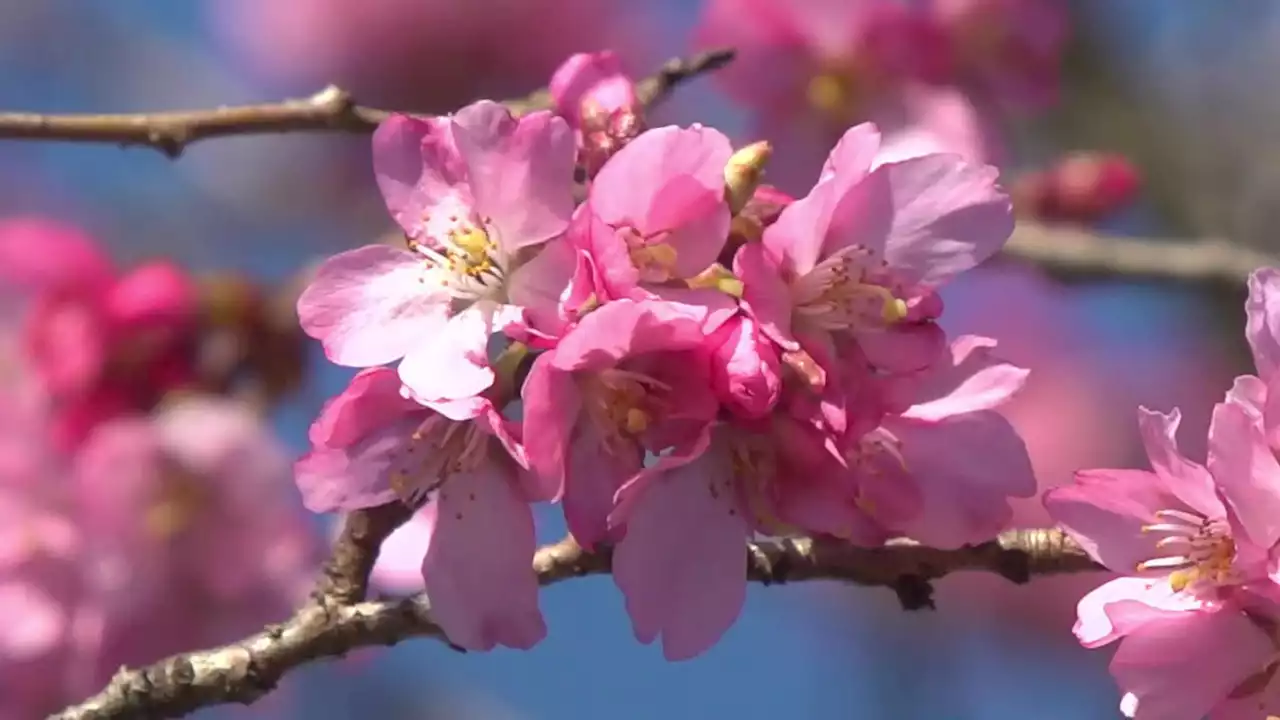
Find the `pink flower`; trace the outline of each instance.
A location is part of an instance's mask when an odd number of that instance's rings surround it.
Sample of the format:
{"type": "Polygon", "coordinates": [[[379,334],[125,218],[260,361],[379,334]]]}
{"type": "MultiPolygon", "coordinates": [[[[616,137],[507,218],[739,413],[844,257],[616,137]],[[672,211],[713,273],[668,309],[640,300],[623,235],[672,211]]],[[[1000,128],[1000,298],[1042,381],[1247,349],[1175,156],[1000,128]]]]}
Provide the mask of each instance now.
{"type": "Polygon", "coordinates": [[[613,577],[624,596],[637,640],[648,645],[661,636],[665,658],[675,661],[695,657],[714,645],[737,620],[746,593],[745,543],[755,531],[768,535],[824,534],[867,543],[878,541],[874,526],[850,499],[850,489],[839,459],[825,449],[822,435],[781,415],[752,428],[723,422],[646,468],[621,488],[608,522],[615,531],[625,531],[613,555],[613,577]]]}
{"type": "Polygon", "coordinates": [[[572,56],[561,65],[552,76],[549,89],[558,111],[578,133],[579,162],[586,170],[589,177],[593,177],[610,157],[644,130],[643,108],[639,102],[634,81],[624,73],[618,56],[610,50],[596,53],[579,53],[572,56]]]}
{"type": "Polygon", "coordinates": [[[330,401],[311,428],[312,451],[295,465],[295,475],[308,509],[319,512],[370,507],[398,499],[423,506],[418,515],[426,547],[418,546],[422,579],[436,619],[454,644],[473,650],[488,650],[498,645],[527,650],[541,640],[547,631],[538,605],[538,583],[531,564],[536,545],[529,500],[547,499],[548,493],[517,464],[524,455],[495,407],[485,404],[470,422],[453,421],[403,396],[396,371],[376,367],[358,373],[344,392],[330,401]]]}
{"type": "Polygon", "coordinates": [[[523,386],[524,440],[531,468],[564,504],[566,523],[577,541],[586,549],[612,537],[606,524],[617,488],[642,469],[646,451],[657,453],[700,433],[714,417],[718,406],[710,387],[710,363],[704,349],[700,318],[685,312],[683,306],[651,300],[616,300],[588,314],[555,347],[535,361],[523,386]]]}
{"type": "Polygon", "coordinates": [[[60,408],[57,419],[66,446],[78,445],[97,423],[132,410],[148,410],[169,389],[186,385],[194,378],[194,336],[198,319],[196,286],[188,274],[172,264],[161,260],[143,264],[120,276],[88,236],[74,228],[38,219],[16,219],[0,225],[0,259],[5,260],[0,275],[12,296],[26,304],[25,343],[32,365],[60,408]]]}
{"type": "MultiPolygon", "coordinates": [[[[953,342],[949,359],[913,377],[885,378],[880,400],[886,413],[877,428],[864,433],[852,421],[844,443],[844,458],[854,475],[858,506],[882,524],[890,535],[906,535],[933,547],[952,548],[989,539],[1007,527],[1012,517],[1009,499],[1030,497],[1036,492],[1036,480],[1024,443],[1008,420],[994,410],[1008,401],[1023,385],[1029,372],[992,357],[993,339],[964,335],[953,342]]],[[[854,408],[868,401],[861,399],[848,403],[854,408]]]]}
{"type": "Polygon", "coordinates": [[[1258,375],[1246,375],[1237,378],[1226,399],[1243,407],[1260,423],[1271,447],[1280,452],[1280,270],[1273,268],[1262,268],[1251,273],[1248,281],[1249,295],[1245,305],[1247,320],[1245,334],[1253,355],[1258,375]]]}
{"type": "Polygon", "coordinates": [[[389,210],[409,238],[407,250],[374,244],[329,257],[297,302],[302,329],[322,342],[329,359],[341,365],[368,367],[403,359],[399,369],[403,381],[425,400],[455,400],[475,396],[493,384],[486,352],[489,335],[520,319],[528,288],[540,286],[539,263],[524,262],[541,246],[564,232],[572,212],[573,138],[563,120],[543,111],[515,119],[499,104],[482,100],[447,118],[419,119],[398,115],[381,124],[374,136],[375,171],[389,210]]]}
{"type": "Polygon", "coordinates": [[[945,349],[944,335],[934,322],[942,307],[933,291],[957,274],[975,266],[997,251],[1012,233],[1013,222],[1009,200],[995,183],[995,169],[968,165],[955,156],[933,155],[876,165],[881,136],[874,126],[865,124],[849,130],[831,152],[821,177],[807,196],[788,205],[776,222],[765,230],[762,242],[746,244],[737,254],[734,269],[745,285],[743,301],[764,332],[787,351],[805,350],[829,373],[836,371],[834,342],[855,339],[872,366],[895,372],[921,370],[940,359],[945,349]]]}
{"type": "Polygon", "coordinates": [[[932,0],[931,11],[950,47],[950,64],[955,80],[973,85],[996,101],[1042,109],[1057,101],[1062,57],[1068,37],[1068,18],[1065,5],[1058,0],[932,0]]]}
{"type": "Polygon", "coordinates": [[[794,190],[821,167],[824,154],[834,140],[856,123],[872,121],[885,130],[892,145],[917,146],[959,153],[977,163],[997,160],[992,128],[961,92],[934,84],[948,74],[949,61],[940,27],[922,10],[894,0],[850,0],[846,2],[795,2],[788,0],[715,0],[709,3],[696,34],[701,47],[733,47],[738,51],[734,63],[714,75],[734,99],[755,111],[751,134],[774,142],[777,160],[770,165],[771,182],[794,190]]]}
{"type": "Polygon", "coordinates": [[[190,397],[164,408],[152,418],[118,419],[99,428],[78,454],[73,475],[74,517],[91,544],[85,549],[88,585],[104,603],[100,634],[100,671],[109,674],[122,662],[135,664],[195,646],[223,643],[288,613],[309,590],[322,548],[289,480],[290,462],[284,449],[248,408],[221,398],[190,397]],[[156,628],[154,632],[140,633],[141,626],[156,628]]]}
{"type": "Polygon", "coordinates": [[[645,132],[608,160],[593,182],[588,197],[591,255],[609,297],[634,297],[638,287],[695,277],[714,262],[728,238],[731,216],[724,194],[726,166],[733,152],[729,139],[717,130],[700,126],[685,128],[669,126],[645,132]]]}
{"type": "Polygon", "coordinates": [[[1124,157],[1116,154],[1081,152],[1064,156],[1047,169],[1020,175],[1011,190],[1018,214],[1049,222],[1095,223],[1132,203],[1141,186],[1141,177],[1137,168],[1124,157]]]}
{"type": "Polygon", "coordinates": [[[711,380],[720,402],[730,411],[744,418],[753,419],[765,417],[776,406],[782,387],[782,372],[780,356],[777,347],[761,333],[755,322],[747,314],[739,314],[719,328],[707,341],[712,350],[711,380]]]}
{"type": "Polygon", "coordinates": [[[1124,638],[1111,669],[1122,689],[1130,695],[1122,706],[1131,718],[1201,717],[1246,692],[1242,686],[1280,655],[1265,631],[1245,611],[1258,605],[1274,616],[1276,572],[1272,551],[1280,537],[1280,464],[1267,446],[1263,432],[1245,408],[1229,402],[1216,405],[1209,435],[1208,468],[1181,455],[1175,441],[1179,412],[1164,415],[1140,408],[1139,423],[1153,470],[1091,470],[1078,472],[1075,485],[1046,492],[1045,504],[1051,516],[1099,562],[1125,576],[1102,585],[1081,601],[1075,633],[1085,647],[1096,647],[1124,638]]]}

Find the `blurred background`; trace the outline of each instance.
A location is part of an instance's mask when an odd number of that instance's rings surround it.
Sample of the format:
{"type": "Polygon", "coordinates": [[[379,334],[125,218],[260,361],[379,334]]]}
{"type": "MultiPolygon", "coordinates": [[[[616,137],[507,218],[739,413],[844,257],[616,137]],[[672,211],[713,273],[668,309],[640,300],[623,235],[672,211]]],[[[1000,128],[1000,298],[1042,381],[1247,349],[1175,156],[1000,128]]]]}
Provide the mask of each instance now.
{"type": "MultiPolygon", "coordinates": [[[[0,4],[0,109],[39,112],[137,112],[300,98],[333,81],[366,105],[420,112],[447,112],[476,97],[516,97],[536,89],[570,52],[615,49],[636,76],[706,43],[743,44],[742,70],[757,72],[758,94],[731,73],[690,82],[650,115],[650,125],[701,122],[721,127],[740,143],[767,137],[778,145],[777,167],[768,180],[802,194],[816,173],[806,143],[825,153],[834,130],[864,117],[1002,166],[1026,221],[1082,224],[1121,234],[1182,238],[1217,237],[1280,252],[1274,232],[1280,176],[1280,95],[1265,91],[1280,70],[1280,6],[1269,2],[1177,0],[938,0],[930,9],[936,25],[905,51],[928,67],[903,70],[864,19],[821,0],[465,0],[6,0],[0,4]],[[862,77],[894,78],[894,88],[864,82],[859,102],[833,105],[809,83],[788,96],[781,70],[800,53],[811,78],[828,73],[823,52],[856,58],[862,77]],[[843,18],[800,49],[760,40],[787,24],[810,22],[818,5],[843,18]]],[[[609,578],[580,579],[543,592],[550,637],[533,651],[460,655],[437,642],[414,642],[304,669],[256,707],[207,710],[201,717],[589,719],[738,717],[1011,719],[1070,720],[1118,717],[1116,691],[1106,671],[1109,651],[1083,651],[1070,634],[1076,599],[1102,578],[1060,578],[1015,588],[992,576],[955,576],[938,583],[937,612],[902,612],[890,592],[824,583],[750,590],[745,615],[720,644],[694,661],[668,665],[657,648],[637,645],[609,578]]],[[[307,263],[326,253],[368,242],[390,229],[371,171],[367,135],[293,134],[206,140],[172,161],[148,148],[0,141],[0,262],[27,268],[39,264],[4,237],[48,238],[49,265],[72,257],[76,231],[114,262],[114,289],[136,269],[169,260],[187,275],[137,281],[138,293],[105,290],[109,311],[141,292],[149,311],[109,325],[164,329],[185,354],[199,344],[201,390],[216,395],[237,387],[246,368],[280,442],[270,479],[296,505],[286,463],[305,449],[307,423],[352,373],[329,365],[287,325],[288,284],[307,263]]],[[[1028,389],[1008,412],[1027,440],[1043,487],[1064,483],[1076,467],[1139,466],[1134,407],[1183,408],[1183,447],[1202,454],[1210,407],[1250,363],[1242,338],[1244,289],[1065,280],[1001,259],[945,291],[947,329],[995,336],[1007,358],[1033,370],[1028,389]]],[[[78,687],[96,690],[120,663],[144,660],[148,649],[109,650],[65,644],[49,656],[54,624],[73,636],[94,618],[44,619],[42,602],[8,584],[0,592],[22,629],[0,646],[0,717],[28,720],[79,698],[70,690],[22,680],[77,666],[78,687]]],[[[198,579],[156,571],[173,627],[188,629],[198,604],[224,590],[239,609],[198,639],[225,642],[284,615],[322,550],[330,518],[311,520],[297,507],[253,531],[287,549],[260,570],[272,597],[222,587],[217,569],[198,579]]],[[[247,420],[209,409],[196,416],[162,404],[156,427],[79,458],[82,437],[110,408],[153,406],[133,389],[110,387],[67,427],[42,462],[44,477],[123,477],[152,444],[170,455],[217,435],[241,453],[247,420]]],[[[65,327],[91,302],[68,290],[82,305],[22,300],[17,322],[45,309],[35,333],[45,349],[78,335],[65,327]]],[[[113,330],[97,346],[110,358],[141,341],[137,333],[113,330]]],[[[550,542],[565,531],[555,508],[541,508],[540,535],[550,542]]],[[[1020,523],[1045,523],[1037,501],[1019,507],[1020,523]]],[[[129,636],[168,633],[154,616],[129,636]]],[[[13,453],[0,448],[0,473],[17,473],[13,453]]],[[[84,289],[87,259],[65,287],[84,289]]],[[[58,531],[45,528],[42,549],[52,555],[58,531]]],[[[220,528],[246,523],[232,505],[220,528]]]]}

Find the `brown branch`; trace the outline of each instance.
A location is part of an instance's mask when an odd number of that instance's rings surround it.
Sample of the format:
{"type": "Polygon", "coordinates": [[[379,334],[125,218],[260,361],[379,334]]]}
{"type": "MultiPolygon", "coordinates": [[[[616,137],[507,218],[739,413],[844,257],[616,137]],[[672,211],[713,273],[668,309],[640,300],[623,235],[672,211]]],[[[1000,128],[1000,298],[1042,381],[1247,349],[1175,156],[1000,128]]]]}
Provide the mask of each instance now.
{"type": "Polygon", "coordinates": [[[1243,288],[1249,274],[1261,266],[1280,266],[1280,258],[1222,239],[1184,240],[1111,236],[1068,226],[1053,226],[1020,221],[1011,239],[1003,251],[1003,255],[1033,264],[1059,275],[1082,278],[1158,279],[1215,284],[1243,288]]]}
{"type": "MultiPolygon", "coordinates": [[[[442,637],[440,629],[431,619],[427,599],[419,595],[408,599],[335,606],[311,602],[283,623],[228,646],[174,656],[137,670],[122,669],[101,693],[52,717],[56,720],[113,720],[178,717],[202,707],[231,702],[250,703],[268,693],[289,670],[315,660],[341,656],[355,648],[392,645],[412,637],[442,637]]],[[[814,580],[841,580],[861,585],[891,587],[907,608],[931,607],[930,582],[956,571],[987,571],[1020,583],[1038,575],[1081,572],[1101,569],[1058,530],[1024,530],[1006,532],[993,541],[955,550],[930,549],[909,541],[895,541],[881,548],[859,548],[842,543],[802,538],[751,543],[746,550],[747,574],[751,580],[769,584],[814,580]]],[[[568,539],[539,549],[533,564],[543,586],[573,578],[610,572],[610,553],[588,554],[568,539]]]]}
{"type": "MultiPolygon", "coordinates": [[[[200,140],[225,136],[295,132],[321,132],[370,133],[393,111],[360,106],[348,92],[336,86],[331,85],[308,98],[263,104],[219,107],[215,109],[128,114],[84,114],[46,115],[27,113],[0,113],[0,139],[30,139],[149,146],[172,158],[178,157],[187,146],[200,140]]],[[[671,59],[655,74],[639,83],[638,93],[646,105],[660,101],[682,82],[725,65],[733,56],[732,50],[714,50],[683,59],[671,59]]],[[[513,111],[522,113],[550,107],[551,100],[547,91],[541,90],[524,99],[507,102],[513,111]]]]}
{"type": "Polygon", "coordinates": [[[401,502],[386,505],[352,512],[344,520],[342,530],[332,549],[330,557],[323,567],[321,576],[312,595],[313,602],[324,604],[350,605],[364,600],[367,594],[369,577],[383,542],[401,525],[408,520],[413,511],[401,502]]]}

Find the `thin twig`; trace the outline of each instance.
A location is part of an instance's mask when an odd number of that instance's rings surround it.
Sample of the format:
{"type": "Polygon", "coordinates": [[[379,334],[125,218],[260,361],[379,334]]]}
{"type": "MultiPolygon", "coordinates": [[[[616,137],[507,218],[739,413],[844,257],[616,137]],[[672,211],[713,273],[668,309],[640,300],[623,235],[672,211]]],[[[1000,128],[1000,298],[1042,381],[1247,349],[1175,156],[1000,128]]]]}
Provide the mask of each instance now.
{"type": "Polygon", "coordinates": [[[1031,263],[1055,274],[1071,277],[1094,279],[1108,278],[1169,280],[1213,284],[1243,288],[1249,274],[1261,266],[1280,266],[1280,258],[1222,239],[1171,239],[1124,237],[1100,234],[1085,229],[1020,222],[1003,252],[1005,256],[1031,263]]]}
{"type": "MultiPolygon", "coordinates": [[[[370,133],[394,111],[361,106],[347,91],[331,84],[310,97],[263,104],[221,107],[213,109],[127,114],[83,114],[49,115],[26,113],[0,113],[0,139],[30,139],[148,146],[176,159],[189,144],[205,139],[238,135],[310,132],[370,133]]],[[[677,86],[687,80],[725,65],[733,56],[732,50],[714,50],[686,58],[669,60],[656,74],[639,82],[638,93],[646,105],[658,102],[677,86]]],[[[513,111],[521,113],[551,107],[551,98],[547,91],[541,90],[523,99],[507,102],[513,111]]]]}
{"type": "MultiPolygon", "coordinates": [[[[225,703],[251,703],[269,692],[289,670],[322,658],[337,657],[359,647],[388,646],[413,637],[442,637],[440,629],[432,620],[425,596],[338,606],[309,603],[288,620],[241,641],[215,649],[180,654],[139,670],[122,669],[102,692],[51,717],[55,720],[126,720],[178,717],[203,707],[225,703]]],[[[762,542],[748,545],[746,574],[751,580],[769,584],[823,579],[894,588],[905,608],[931,607],[930,582],[956,571],[991,571],[1014,582],[1025,582],[1033,576],[1100,570],[1080,548],[1056,530],[1008,531],[989,543],[952,550],[930,549],[909,541],[896,541],[880,548],[859,548],[842,543],[804,538],[762,542]]],[[[532,562],[543,586],[573,578],[610,572],[610,553],[589,554],[568,539],[540,549],[532,562]]]]}

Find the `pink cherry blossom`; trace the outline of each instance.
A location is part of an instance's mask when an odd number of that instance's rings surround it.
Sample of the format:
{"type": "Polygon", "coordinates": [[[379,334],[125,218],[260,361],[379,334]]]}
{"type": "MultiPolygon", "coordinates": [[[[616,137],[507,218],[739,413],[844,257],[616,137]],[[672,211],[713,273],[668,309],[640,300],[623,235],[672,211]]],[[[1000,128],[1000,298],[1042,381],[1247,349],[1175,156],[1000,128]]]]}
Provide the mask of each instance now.
{"type": "Polygon", "coordinates": [[[740,314],[722,326],[706,341],[712,349],[711,380],[720,402],[732,412],[748,419],[764,417],[775,407],[782,389],[781,359],[777,348],[759,329],[755,322],[747,314],[740,314]]]}
{"type": "Polygon", "coordinates": [[[593,177],[610,157],[644,130],[643,107],[638,100],[634,80],[623,72],[620,59],[611,50],[595,53],[579,53],[572,56],[561,65],[552,76],[549,87],[557,112],[568,120],[578,134],[579,162],[585,169],[589,177],[593,177]]]}
{"type": "Polygon", "coordinates": [[[594,179],[589,193],[591,254],[609,297],[632,297],[640,284],[653,284],[695,277],[715,261],[728,237],[731,215],[724,197],[725,168],[733,152],[729,139],[717,130],[697,125],[687,128],[669,126],[646,131],[611,158],[594,179]]]}
{"type": "Polygon", "coordinates": [[[734,47],[738,53],[733,64],[714,75],[734,99],[753,110],[752,136],[768,138],[775,145],[776,159],[770,165],[771,182],[795,190],[821,167],[827,148],[851,126],[871,120],[886,131],[888,147],[919,153],[916,148],[959,153],[974,162],[996,162],[1001,155],[993,125],[958,89],[936,84],[951,74],[942,28],[921,8],[892,0],[850,0],[846,2],[797,2],[793,0],[715,0],[708,4],[696,35],[700,47],[734,47]]]}
{"type": "Polygon", "coordinates": [[[968,165],[953,155],[930,155],[876,165],[881,136],[875,127],[866,123],[848,131],[832,151],[820,179],[807,196],[790,204],[764,233],[762,242],[746,244],[735,257],[735,271],[745,285],[743,300],[766,334],[788,351],[804,350],[830,373],[835,369],[833,342],[843,338],[855,339],[873,366],[896,372],[924,369],[943,357],[945,338],[934,322],[942,307],[933,291],[957,274],[975,266],[997,251],[1012,233],[1013,222],[1009,200],[995,183],[995,169],[968,165]]]}
{"type": "Polygon", "coordinates": [[[700,319],[679,305],[652,300],[616,300],[588,314],[551,350],[536,359],[523,387],[525,445],[532,470],[563,499],[566,522],[577,541],[586,549],[612,537],[606,525],[616,489],[641,469],[646,451],[658,453],[701,432],[714,417],[718,406],[710,387],[710,362],[705,349],[700,319]]]}
{"type": "Polygon", "coordinates": [[[1201,717],[1244,693],[1235,691],[1270,664],[1279,653],[1249,607],[1260,604],[1274,615],[1272,548],[1280,538],[1280,465],[1270,450],[1260,427],[1245,407],[1232,403],[1217,404],[1209,434],[1208,468],[1181,455],[1175,437],[1180,417],[1176,410],[1168,416],[1140,408],[1139,424],[1153,470],[1087,470],[1078,472],[1075,485],[1051,489],[1044,498],[1049,513],[1095,560],[1126,576],[1106,583],[1081,600],[1075,635],[1088,648],[1122,640],[1111,670],[1127,696],[1123,708],[1130,717],[1201,717]]]}
{"type": "Polygon", "coordinates": [[[427,400],[457,400],[482,393],[494,380],[485,355],[489,336],[522,317],[521,307],[510,304],[526,284],[539,285],[538,264],[524,262],[543,244],[564,232],[572,212],[573,138],[564,120],[542,111],[516,119],[498,103],[482,100],[446,118],[420,119],[396,115],[382,124],[374,134],[375,168],[379,185],[390,212],[409,238],[406,250],[374,244],[329,257],[297,302],[302,329],[322,342],[329,358],[339,364],[364,368],[403,359],[399,374],[418,396],[427,400]]]}
{"type": "Polygon", "coordinates": [[[295,475],[308,509],[317,512],[358,509],[397,500],[423,505],[418,517],[426,547],[418,546],[422,579],[436,620],[454,644],[473,650],[488,650],[498,645],[527,650],[547,633],[538,604],[538,580],[531,567],[536,540],[529,500],[547,499],[542,486],[519,466],[524,454],[496,409],[485,404],[473,420],[455,422],[404,396],[396,371],[386,368],[371,368],[358,373],[344,392],[330,401],[310,430],[312,451],[295,465],[295,475]]]}
{"type": "Polygon", "coordinates": [[[930,7],[931,15],[939,24],[950,48],[949,64],[956,80],[973,86],[997,102],[1042,109],[1056,102],[1060,83],[1062,57],[1068,38],[1068,18],[1065,4],[1057,0],[932,0],[930,7]]]}
{"type": "Polygon", "coordinates": [[[608,519],[612,528],[625,531],[614,552],[613,578],[624,596],[637,640],[647,644],[661,637],[665,657],[670,660],[692,659],[716,643],[739,616],[746,593],[745,543],[755,531],[769,535],[823,534],[870,544],[878,541],[874,525],[854,503],[839,458],[825,449],[822,435],[782,415],[777,415],[758,427],[719,423],[690,443],[663,457],[625,484],[617,493],[617,505],[608,519]]]}
{"type": "Polygon", "coordinates": [[[97,423],[129,411],[150,409],[166,391],[189,384],[194,378],[194,335],[198,321],[196,287],[189,275],[171,263],[154,260],[119,275],[91,238],[78,229],[37,218],[21,218],[0,223],[0,295],[25,306],[25,350],[47,391],[56,399],[59,409],[56,421],[65,446],[71,447],[82,441],[97,423]]]}
{"type": "Polygon", "coordinates": [[[886,412],[878,428],[862,434],[853,422],[845,443],[845,460],[857,479],[858,505],[894,534],[907,535],[932,547],[952,548],[989,539],[1009,525],[1012,515],[1009,499],[1030,497],[1036,492],[1036,481],[1025,445],[1007,419],[995,410],[1021,389],[1029,371],[998,360],[991,353],[996,341],[976,336],[962,336],[953,342],[948,360],[914,376],[888,379],[882,402],[886,412]]]}

